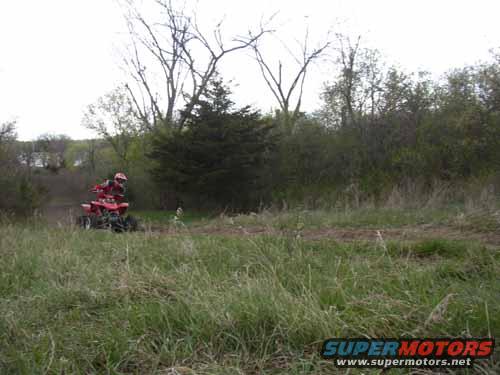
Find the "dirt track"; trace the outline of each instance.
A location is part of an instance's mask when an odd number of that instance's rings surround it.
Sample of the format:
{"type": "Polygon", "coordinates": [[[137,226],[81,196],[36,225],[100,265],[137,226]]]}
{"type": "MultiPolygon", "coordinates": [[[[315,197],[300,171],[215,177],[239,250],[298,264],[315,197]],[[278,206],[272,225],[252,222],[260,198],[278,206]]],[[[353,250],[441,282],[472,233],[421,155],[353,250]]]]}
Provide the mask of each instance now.
{"type": "Polygon", "coordinates": [[[57,204],[50,204],[42,208],[40,213],[43,218],[46,219],[49,224],[54,225],[60,224],[61,225],[67,225],[71,223],[74,218],[82,214],[82,210],[81,207],[72,203],[59,203],[57,204]]]}
{"type": "Polygon", "coordinates": [[[500,248],[500,232],[483,232],[461,231],[452,227],[442,226],[421,226],[383,229],[379,230],[372,228],[331,228],[305,229],[299,233],[294,231],[282,231],[267,227],[260,227],[256,226],[246,227],[208,227],[200,226],[178,230],[174,230],[164,227],[153,227],[149,230],[167,235],[172,235],[186,233],[194,235],[246,236],[267,235],[283,235],[293,237],[299,236],[304,239],[313,240],[332,239],[340,242],[363,241],[378,241],[382,240],[414,241],[426,239],[438,239],[459,240],[476,241],[492,247],[496,247],[500,248]]]}
{"type": "MultiPolygon", "coordinates": [[[[185,228],[177,229],[167,226],[154,225],[146,226],[145,230],[166,235],[190,234],[195,235],[244,236],[270,235],[295,237],[299,235],[302,239],[313,240],[331,239],[342,242],[361,241],[380,241],[380,235],[383,240],[414,241],[428,239],[441,239],[474,241],[482,243],[491,247],[500,248],[500,231],[491,232],[482,232],[467,230],[461,230],[457,228],[448,226],[422,225],[397,228],[388,228],[377,230],[377,228],[352,228],[338,227],[307,229],[298,232],[291,230],[280,230],[270,227],[253,225],[244,227],[236,225],[208,225],[193,224],[185,228]]],[[[66,226],[70,224],[82,212],[77,204],[60,204],[47,206],[42,213],[50,225],[66,226]]]]}

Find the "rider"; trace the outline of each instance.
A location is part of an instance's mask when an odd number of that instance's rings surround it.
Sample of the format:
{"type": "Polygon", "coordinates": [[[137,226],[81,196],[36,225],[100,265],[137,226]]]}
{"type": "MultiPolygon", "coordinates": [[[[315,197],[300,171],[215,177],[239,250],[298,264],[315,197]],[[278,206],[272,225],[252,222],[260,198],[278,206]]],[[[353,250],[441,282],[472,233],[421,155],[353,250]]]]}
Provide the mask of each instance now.
{"type": "Polygon", "coordinates": [[[114,175],[114,180],[106,180],[103,184],[97,185],[98,191],[98,198],[105,198],[105,195],[113,195],[117,198],[123,198],[123,194],[125,193],[125,185],[128,179],[124,173],[119,172],[114,175]]]}

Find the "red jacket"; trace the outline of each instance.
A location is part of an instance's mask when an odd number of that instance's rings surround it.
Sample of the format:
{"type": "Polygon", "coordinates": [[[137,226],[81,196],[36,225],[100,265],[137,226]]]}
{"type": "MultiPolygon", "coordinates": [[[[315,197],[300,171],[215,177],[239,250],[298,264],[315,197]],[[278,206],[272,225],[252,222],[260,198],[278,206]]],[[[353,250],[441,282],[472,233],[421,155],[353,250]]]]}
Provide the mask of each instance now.
{"type": "Polygon", "coordinates": [[[125,190],[124,186],[118,183],[114,180],[106,180],[105,182],[101,184],[96,186],[96,189],[98,192],[97,198],[102,199],[106,198],[106,195],[112,195],[117,199],[122,199],[125,192],[125,190]]]}

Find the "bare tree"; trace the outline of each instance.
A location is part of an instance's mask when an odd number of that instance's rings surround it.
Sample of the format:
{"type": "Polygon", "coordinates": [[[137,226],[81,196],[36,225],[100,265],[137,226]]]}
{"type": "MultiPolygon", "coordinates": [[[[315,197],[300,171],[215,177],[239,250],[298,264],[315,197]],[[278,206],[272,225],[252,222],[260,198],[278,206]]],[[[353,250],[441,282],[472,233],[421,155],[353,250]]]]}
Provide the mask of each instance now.
{"type": "Polygon", "coordinates": [[[283,122],[287,131],[291,130],[300,113],[305,80],[309,65],[316,59],[320,57],[330,44],[330,40],[324,43],[311,50],[309,46],[309,31],[306,30],[304,39],[300,46],[300,54],[294,54],[288,46],[284,45],[286,49],[291,55],[298,67],[297,71],[292,75],[291,82],[287,88],[283,75],[283,63],[279,59],[277,70],[272,69],[269,62],[263,55],[262,49],[257,40],[252,44],[255,54],[256,59],[260,68],[263,77],[267,85],[278,102],[283,118],[283,122]],[[296,101],[294,106],[291,105],[292,97],[296,92],[296,101]]]}
{"type": "Polygon", "coordinates": [[[342,120],[343,127],[349,121],[356,124],[356,120],[354,100],[356,88],[359,81],[359,75],[355,68],[356,59],[360,41],[360,37],[359,35],[354,44],[352,44],[349,38],[345,38],[339,34],[338,37],[340,48],[340,57],[339,59],[342,65],[342,74],[339,88],[344,101],[344,105],[342,109],[342,120]]]}
{"type": "Polygon", "coordinates": [[[184,110],[180,112],[178,120],[179,127],[182,128],[188,115],[193,109],[221,61],[226,55],[250,47],[267,31],[261,26],[257,32],[248,31],[247,35],[234,37],[227,43],[222,38],[222,21],[215,26],[210,36],[203,32],[197,23],[196,14],[190,17],[184,9],[176,9],[171,0],[156,0],[156,4],[159,8],[163,19],[158,23],[149,21],[134,5],[132,0],[125,0],[127,11],[126,18],[131,39],[131,44],[128,56],[123,59],[136,84],[137,88],[126,86],[134,104],[139,118],[151,129],[159,123],[170,125],[174,123],[175,110],[180,106],[179,99],[184,100],[184,110]],[[158,93],[153,82],[159,82],[154,76],[155,69],[149,69],[147,61],[152,58],[156,64],[164,87],[158,93]]]}
{"type": "Polygon", "coordinates": [[[329,126],[345,128],[352,127],[361,130],[361,120],[368,116],[371,121],[375,120],[375,115],[381,111],[386,103],[383,99],[383,86],[385,77],[387,73],[381,61],[379,50],[360,47],[361,36],[357,37],[354,42],[348,37],[338,33],[337,38],[337,57],[335,61],[339,67],[339,73],[332,83],[327,84],[322,95],[326,105],[321,112],[329,126]]]}

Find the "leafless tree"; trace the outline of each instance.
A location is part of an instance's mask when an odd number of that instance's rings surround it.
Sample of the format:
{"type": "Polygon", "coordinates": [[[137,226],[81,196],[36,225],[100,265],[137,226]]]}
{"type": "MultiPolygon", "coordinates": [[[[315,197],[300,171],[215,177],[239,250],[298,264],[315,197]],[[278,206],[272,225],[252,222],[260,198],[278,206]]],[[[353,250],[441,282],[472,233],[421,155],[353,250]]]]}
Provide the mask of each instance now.
{"type": "Polygon", "coordinates": [[[300,46],[300,54],[293,53],[287,45],[284,45],[285,49],[291,54],[298,67],[296,72],[291,76],[291,82],[288,87],[283,76],[283,62],[279,59],[277,70],[273,70],[269,61],[263,54],[262,49],[257,40],[252,44],[255,54],[256,59],[260,68],[263,77],[268,87],[278,102],[283,118],[283,122],[287,130],[290,131],[300,114],[304,85],[308,68],[310,64],[321,56],[330,45],[329,40],[313,49],[309,48],[309,31],[306,30],[304,39],[300,46]],[[296,93],[296,100],[295,105],[291,105],[292,97],[296,93]]]}
{"type": "Polygon", "coordinates": [[[151,129],[159,123],[170,125],[174,123],[175,111],[180,105],[180,98],[185,102],[177,122],[182,129],[187,116],[192,110],[215,72],[221,60],[229,54],[249,47],[256,43],[266,31],[262,24],[256,32],[248,31],[247,35],[233,37],[228,43],[223,40],[222,21],[217,24],[210,35],[202,31],[197,21],[196,14],[190,16],[184,8],[176,8],[171,0],[158,0],[154,1],[161,11],[162,19],[159,23],[150,21],[135,7],[132,0],[125,0],[126,16],[131,41],[128,56],[124,58],[125,64],[138,87],[126,86],[134,104],[139,118],[151,129]],[[149,69],[148,64],[151,59],[158,65],[163,87],[159,93],[154,86],[158,81],[154,76],[154,69],[149,69]]]}
{"type": "Polygon", "coordinates": [[[341,94],[344,100],[344,106],[342,109],[342,124],[345,124],[349,121],[356,124],[355,106],[354,100],[357,83],[359,80],[359,75],[355,68],[356,59],[359,47],[360,39],[359,35],[354,44],[352,44],[349,38],[345,38],[338,34],[338,39],[340,47],[340,57],[339,59],[342,65],[342,72],[340,86],[341,94]]]}
{"type": "Polygon", "coordinates": [[[383,86],[387,73],[380,58],[380,54],[377,50],[360,47],[361,36],[359,36],[354,40],[342,34],[337,34],[337,56],[335,60],[339,68],[339,72],[334,81],[326,86],[323,96],[326,106],[321,113],[328,124],[334,127],[350,127],[361,129],[360,119],[368,116],[373,122],[376,113],[380,112],[385,104],[383,96],[383,86]]]}

